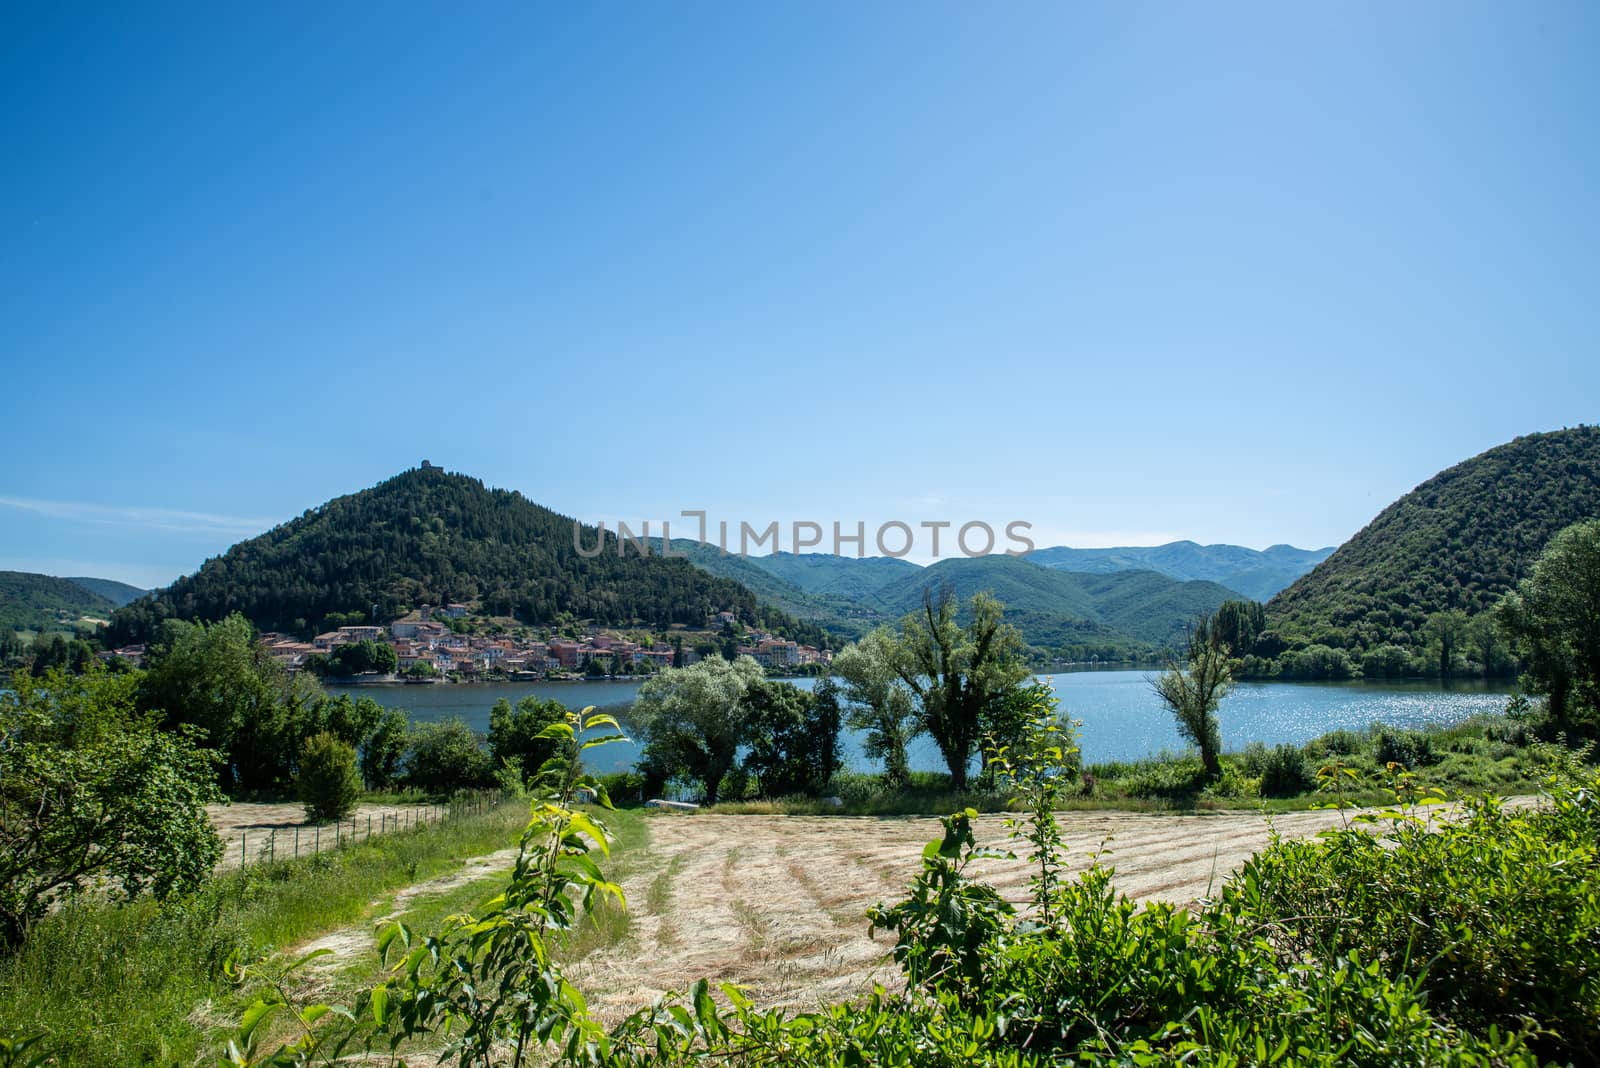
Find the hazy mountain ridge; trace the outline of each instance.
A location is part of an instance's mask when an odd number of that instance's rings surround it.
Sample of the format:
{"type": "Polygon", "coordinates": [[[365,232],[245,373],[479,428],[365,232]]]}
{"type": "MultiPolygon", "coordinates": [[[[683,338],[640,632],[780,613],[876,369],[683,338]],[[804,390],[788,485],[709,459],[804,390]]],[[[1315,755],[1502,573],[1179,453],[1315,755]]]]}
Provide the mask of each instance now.
{"type": "Polygon", "coordinates": [[[1040,565],[1066,571],[1102,574],[1133,570],[1151,570],[1179,580],[1200,580],[1214,582],[1256,600],[1266,601],[1334,553],[1334,547],[1307,550],[1280,543],[1261,551],[1230,544],[1201,545],[1187,540],[1149,547],[1119,547],[1100,549],[1079,549],[1061,545],[1032,551],[1025,558],[1040,565]]]}
{"type": "Polygon", "coordinates": [[[92,577],[67,577],[66,581],[71,582],[111,602],[114,606],[119,607],[146,595],[150,591],[115,580],[92,577]]]}
{"type": "Polygon", "coordinates": [[[937,562],[915,575],[880,589],[872,599],[893,616],[917,609],[924,591],[948,582],[962,599],[988,589],[1006,605],[1006,619],[1017,624],[1032,645],[1051,648],[1066,644],[1120,638],[1128,645],[1167,646],[1182,640],[1186,627],[1238,593],[1218,584],[1201,581],[1179,581],[1153,571],[1123,571],[1100,575],[1069,572],[1044,567],[1021,558],[999,555],[974,558],[960,557],[937,562]]]}

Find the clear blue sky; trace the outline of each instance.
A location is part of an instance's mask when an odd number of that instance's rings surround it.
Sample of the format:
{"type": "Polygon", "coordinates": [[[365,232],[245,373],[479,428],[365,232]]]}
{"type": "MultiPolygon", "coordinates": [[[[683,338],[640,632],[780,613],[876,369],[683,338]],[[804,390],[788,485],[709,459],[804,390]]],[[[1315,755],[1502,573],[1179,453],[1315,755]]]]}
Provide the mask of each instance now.
{"type": "Polygon", "coordinates": [[[0,429],[0,567],[165,582],[262,527],[428,459],[584,518],[651,518],[698,506],[732,520],[1027,519],[1041,544],[1201,542],[1336,544],[1435,471],[1517,435],[1600,418],[1600,4],[504,4],[6,4],[0,11],[0,349],[8,401],[0,429]]]}

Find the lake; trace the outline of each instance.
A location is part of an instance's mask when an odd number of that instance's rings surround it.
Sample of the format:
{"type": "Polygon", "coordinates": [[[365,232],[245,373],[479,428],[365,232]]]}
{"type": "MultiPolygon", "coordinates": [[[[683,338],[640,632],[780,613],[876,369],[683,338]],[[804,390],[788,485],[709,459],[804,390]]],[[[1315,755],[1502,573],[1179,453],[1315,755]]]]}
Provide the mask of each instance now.
{"type": "MultiPolygon", "coordinates": [[[[1467,682],[1443,689],[1437,682],[1242,682],[1223,700],[1220,716],[1225,750],[1239,749],[1251,741],[1300,744],[1334,728],[1362,728],[1377,721],[1403,727],[1457,723],[1476,714],[1502,712],[1511,689],[1508,683],[1467,682]]],[[[1094,670],[1039,676],[1053,686],[1065,714],[1082,721],[1081,742],[1085,763],[1135,759],[1184,749],[1171,720],[1149,688],[1149,670],[1094,670]]],[[[478,731],[487,731],[490,706],[502,696],[514,703],[528,695],[557,699],[570,707],[592,706],[623,713],[636,697],[640,681],[598,681],[327,687],[332,692],[371,697],[385,705],[404,709],[417,721],[431,721],[457,716],[478,731]]],[[[620,743],[591,751],[593,769],[604,772],[628,769],[637,757],[638,745],[620,743]]],[[[915,740],[907,753],[915,770],[944,770],[937,748],[925,737],[915,740]]],[[[847,766],[861,770],[881,770],[862,755],[858,738],[847,731],[843,738],[847,766]]],[[[816,684],[813,678],[791,680],[806,690],[816,684]]]]}

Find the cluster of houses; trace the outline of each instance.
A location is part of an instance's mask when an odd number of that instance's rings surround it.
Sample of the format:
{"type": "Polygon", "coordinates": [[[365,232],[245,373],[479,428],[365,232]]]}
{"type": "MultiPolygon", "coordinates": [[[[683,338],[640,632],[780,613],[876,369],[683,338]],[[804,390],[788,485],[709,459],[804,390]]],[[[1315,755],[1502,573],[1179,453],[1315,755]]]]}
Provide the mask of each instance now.
{"type": "MultiPolygon", "coordinates": [[[[661,640],[644,644],[594,630],[580,638],[530,639],[507,634],[469,635],[454,632],[438,618],[459,618],[467,612],[467,606],[452,604],[436,610],[427,606],[385,626],[343,626],[304,642],[285,634],[267,633],[261,636],[270,654],[292,671],[301,669],[311,656],[331,654],[340,647],[370,641],[391,645],[395,652],[399,674],[415,676],[458,676],[465,679],[494,675],[523,679],[542,678],[553,673],[580,673],[597,661],[607,673],[634,673],[672,666],[679,650],[661,640]]],[[[759,632],[749,632],[737,650],[769,668],[788,669],[831,661],[831,652],[759,632]]],[[[685,643],[681,651],[683,665],[695,662],[699,655],[685,643]]],[[[713,621],[718,627],[733,620],[731,613],[723,612],[713,621]]]]}

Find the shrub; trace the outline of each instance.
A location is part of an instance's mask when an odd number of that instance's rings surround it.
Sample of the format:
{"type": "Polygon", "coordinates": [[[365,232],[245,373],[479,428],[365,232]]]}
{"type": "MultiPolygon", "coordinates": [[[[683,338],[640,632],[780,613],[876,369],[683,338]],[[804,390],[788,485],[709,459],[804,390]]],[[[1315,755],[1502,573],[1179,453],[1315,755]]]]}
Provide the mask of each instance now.
{"type": "Polygon", "coordinates": [[[306,739],[302,750],[296,783],[299,798],[303,802],[308,819],[318,823],[342,820],[353,812],[360,794],[361,784],[354,748],[327,731],[306,739]]]}
{"type": "Polygon", "coordinates": [[[1379,646],[1369,651],[1362,657],[1362,674],[1368,678],[1401,678],[1420,673],[1413,663],[1410,652],[1405,648],[1391,644],[1379,646]]]}
{"type": "Polygon", "coordinates": [[[1376,731],[1375,738],[1374,758],[1380,766],[1395,763],[1409,769],[1414,769],[1434,763],[1437,758],[1434,752],[1432,738],[1424,732],[1381,728],[1376,731]]]}
{"type": "Polygon", "coordinates": [[[597,776],[599,782],[613,803],[619,805],[642,802],[645,798],[646,778],[640,771],[624,771],[597,776]]]}
{"type": "Polygon", "coordinates": [[[1249,774],[1260,778],[1260,793],[1266,797],[1291,797],[1309,791],[1315,784],[1315,777],[1301,749],[1288,743],[1269,748],[1259,743],[1252,743],[1243,754],[1245,770],[1249,774]]]}
{"type": "Polygon", "coordinates": [[[1342,728],[1328,732],[1306,745],[1306,754],[1314,759],[1319,759],[1326,756],[1351,756],[1365,751],[1369,745],[1369,740],[1362,732],[1342,728]]]}
{"type": "Polygon", "coordinates": [[[1432,1014],[1475,1033],[1517,1031],[1529,1020],[1537,1029],[1532,1041],[1543,1055],[1561,1061],[1585,1061],[1600,1044],[1600,897],[1600,791],[1600,775],[1569,769],[1543,809],[1507,811],[1491,796],[1463,802],[1464,817],[1430,825],[1406,812],[1390,820],[1383,836],[1360,830],[1337,831],[1322,840],[1280,841],[1252,859],[1224,891],[1222,914],[1275,925],[1283,952],[1323,961],[1360,958],[1396,980],[1413,974],[1432,1014]]]}
{"type": "Polygon", "coordinates": [[[1152,762],[1134,773],[1120,780],[1118,784],[1127,795],[1138,798],[1175,800],[1197,796],[1209,780],[1204,764],[1196,757],[1152,762]]]}

